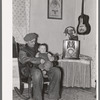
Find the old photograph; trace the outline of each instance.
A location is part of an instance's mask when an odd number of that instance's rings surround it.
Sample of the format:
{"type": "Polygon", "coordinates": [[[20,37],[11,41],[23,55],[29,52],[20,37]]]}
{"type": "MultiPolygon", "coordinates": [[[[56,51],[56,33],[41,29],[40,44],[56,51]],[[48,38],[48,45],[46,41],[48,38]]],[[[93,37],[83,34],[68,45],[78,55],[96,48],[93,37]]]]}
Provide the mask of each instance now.
{"type": "Polygon", "coordinates": [[[12,83],[12,100],[97,100],[97,82],[98,82],[97,78],[98,72],[97,73],[98,65],[98,44],[97,15],[98,11],[97,10],[98,0],[12,0],[12,83]]]}

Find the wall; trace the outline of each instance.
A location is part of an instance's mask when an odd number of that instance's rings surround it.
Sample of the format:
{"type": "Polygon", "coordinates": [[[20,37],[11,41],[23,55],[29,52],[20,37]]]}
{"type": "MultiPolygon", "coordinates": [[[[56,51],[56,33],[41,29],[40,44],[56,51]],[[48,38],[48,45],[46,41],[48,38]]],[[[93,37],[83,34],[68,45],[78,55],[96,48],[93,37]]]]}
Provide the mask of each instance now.
{"type": "Polygon", "coordinates": [[[29,33],[29,20],[30,12],[29,14],[30,6],[30,0],[12,0],[13,5],[12,6],[13,10],[12,8],[13,20],[12,19],[13,24],[13,36],[15,37],[15,41],[21,43],[25,43],[25,41],[23,39],[26,34],[29,33]]]}
{"type": "MultiPolygon", "coordinates": [[[[79,38],[81,42],[81,46],[80,48],[81,54],[84,54],[89,56],[92,57],[92,63],[91,70],[92,68],[91,73],[91,83],[93,87],[95,86],[96,70],[97,66],[96,59],[97,58],[96,55],[97,51],[96,53],[97,47],[97,41],[96,43],[97,37],[96,38],[97,34],[97,25],[96,20],[97,16],[96,15],[97,13],[96,6],[97,8],[96,4],[96,0],[84,0],[84,13],[87,15],[89,15],[89,22],[91,26],[91,31],[89,35],[81,36],[80,34],[79,38]]],[[[76,0],[76,5],[75,20],[76,21],[75,24],[76,27],[78,23],[77,19],[78,17],[81,13],[81,8],[80,10],[82,3],[81,5],[82,1],[83,0],[76,0]]]]}
{"type": "Polygon", "coordinates": [[[49,0],[31,0],[31,4],[30,19],[30,32],[36,32],[38,33],[40,37],[39,38],[39,42],[46,42],[49,46],[49,48],[52,52],[57,53],[55,52],[62,53],[62,43],[64,38],[64,34],[63,33],[66,27],[70,25],[74,26],[75,24],[75,0],[63,0],[63,16],[62,20],[48,19],[47,16],[47,3],[48,5],[47,1],[49,0]]]}
{"type": "MultiPolygon", "coordinates": [[[[88,15],[89,15],[89,22],[91,26],[91,31],[89,35],[86,35],[82,36],[84,35],[81,36],[80,34],[79,38],[81,41],[81,53],[84,54],[88,55],[94,58],[95,58],[95,53],[96,47],[95,43],[96,45],[96,33],[97,35],[96,28],[96,1],[94,0],[84,0],[84,13],[88,15]]],[[[83,0],[76,0],[76,5],[77,3],[76,8],[76,12],[75,16],[76,20],[75,18],[76,23],[75,21],[75,26],[77,26],[78,22],[77,20],[79,19],[77,19],[78,17],[81,13],[81,8],[80,10],[81,6],[81,1],[83,0]],[[77,6],[78,5],[80,6],[77,6]]]]}
{"type": "MultiPolygon", "coordinates": [[[[49,0],[31,0],[31,4],[30,19],[30,32],[36,32],[38,33],[40,37],[39,38],[39,42],[44,42],[48,43],[49,47],[49,49],[53,51],[53,52],[57,52],[61,53],[62,51],[62,42],[64,38],[64,33],[63,35],[64,30],[66,27],[71,25],[73,26],[77,26],[78,22],[78,17],[81,13],[81,0],[63,0],[63,18],[62,20],[48,19],[47,16],[47,1],[49,0]]],[[[96,9],[95,0],[83,0],[85,1],[84,5],[85,13],[90,16],[90,18],[89,22],[91,26],[92,29],[90,34],[85,36],[79,36],[79,38],[81,41],[81,53],[84,54],[88,55],[94,58],[95,56],[95,51],[96,47],[94,46],[96,42],[95,43],[96,37],[96,9]],[[90,49],[91,47],[91,51],[90,53],[90,49]]]]}

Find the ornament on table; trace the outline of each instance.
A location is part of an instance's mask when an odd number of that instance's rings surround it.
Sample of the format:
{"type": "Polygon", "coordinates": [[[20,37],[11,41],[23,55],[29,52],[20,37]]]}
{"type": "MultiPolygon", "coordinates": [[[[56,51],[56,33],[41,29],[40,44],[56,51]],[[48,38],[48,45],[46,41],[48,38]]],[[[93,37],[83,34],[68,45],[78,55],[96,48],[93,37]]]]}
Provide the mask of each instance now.
{"type": "Polygon", "coordinates": [[[78,40],[78,36],[76,32],[74,27],[70,26],[69,26],[66,28],[65,29],[64,33],[67,39],[72,40],[78,40]]]}

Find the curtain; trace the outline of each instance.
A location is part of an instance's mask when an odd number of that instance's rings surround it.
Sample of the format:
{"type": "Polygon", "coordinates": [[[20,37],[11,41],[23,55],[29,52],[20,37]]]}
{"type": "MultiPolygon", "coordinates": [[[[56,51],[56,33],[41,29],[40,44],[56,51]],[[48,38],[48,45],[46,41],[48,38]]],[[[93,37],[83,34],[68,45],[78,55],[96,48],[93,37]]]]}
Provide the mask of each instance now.
{"type": "Polygon", "coordinates": [[[30,15],[29,17],[30,13],[30,0],[13,0],[13,14],[12,12],[13,18],[13,36],[15,37],[15,41],[20,43],[24,43],[24,40],[23,39],[26,34],[29,33],[29,23],[30,15]]]}

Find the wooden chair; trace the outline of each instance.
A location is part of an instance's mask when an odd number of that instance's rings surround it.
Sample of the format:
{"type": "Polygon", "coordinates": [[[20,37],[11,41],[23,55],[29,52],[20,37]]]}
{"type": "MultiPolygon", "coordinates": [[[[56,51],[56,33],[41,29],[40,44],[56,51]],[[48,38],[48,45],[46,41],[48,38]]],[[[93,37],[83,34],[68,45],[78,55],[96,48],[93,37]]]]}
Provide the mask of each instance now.
{"type": "Polygon", "coordinates": [[[31,94],[31,79],[28,77],[24,77],[26,76],[22,75],[21,70],[22,67],[19,61],[19,53],[20,49],[25,45],[23,44],[16,43],[15,46],[16,44],[16,50],[17,54],[16,52],[18,60],[18,65],[19,69],[18,67],[19,71],[19,77],[20,85],[19,83],[20,89],[16,88],[18,87],[14,87],[15,90],[18,95],[23,99],[29,99],[31,95],[30,92],[31,94]],[[28,97],[27,97],[23,95],[22,96],[24,89],[24,85],[27,84],[28,84],[28,97]]]}
{"type": "MultiPolygon", "coordinates": [[[[25,99],[29,99],[32,95],[31,94],[32,89],[31,86],[31,77],[26,77],[22,74],[21,69],[22,67],[20,62],[19,61],[19,57],[17,54],[18,60],[19,73],[20,85],[20,89],[19,89],[16,87],[14,87],[14,88],[16,92],[21,98],[27,100],[25,99]],[[28,84],[28,96],[27,97],[23,95],[24,87],[25,84],[28,84]]],[[[18,55],[20,50],[22,47],[23,49],[24,44],[22,44],[16,43],[16,47],[17,51],[16,49],[17,53],[18,55]]],[[[46,87],[49,83],[49,82],[48,78],[44,78],[44,84],[46,87]]]]}

